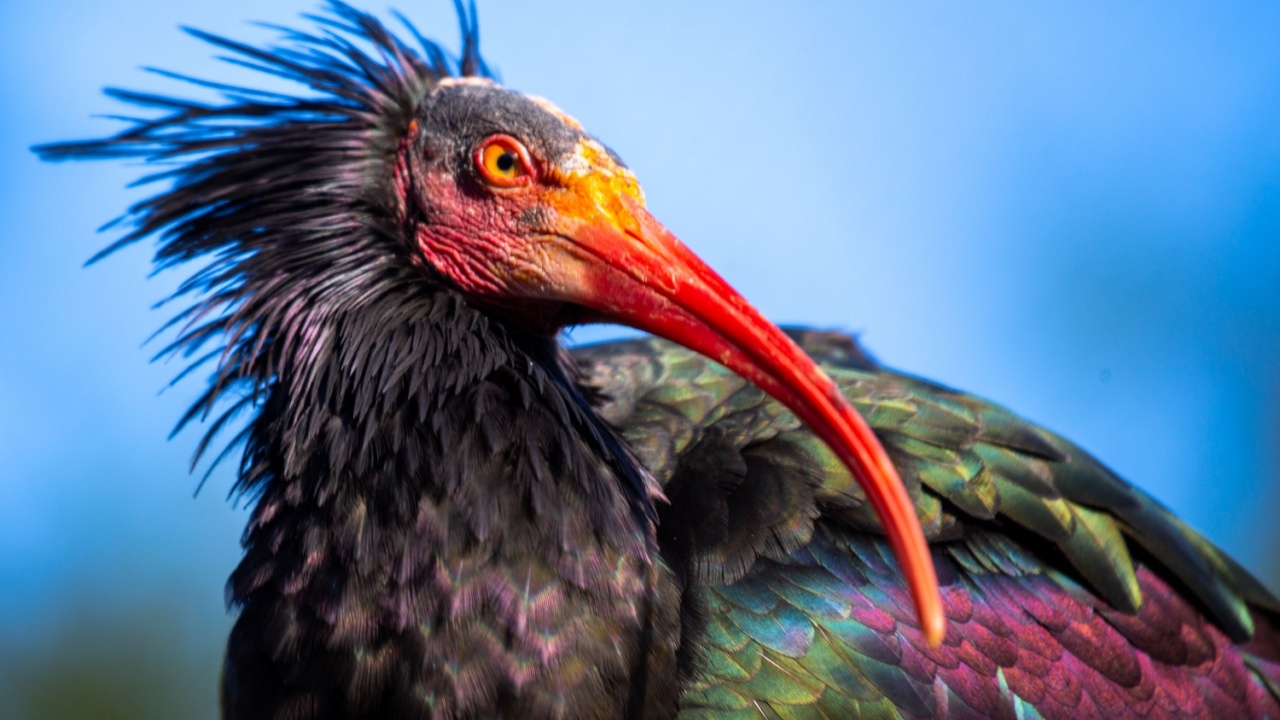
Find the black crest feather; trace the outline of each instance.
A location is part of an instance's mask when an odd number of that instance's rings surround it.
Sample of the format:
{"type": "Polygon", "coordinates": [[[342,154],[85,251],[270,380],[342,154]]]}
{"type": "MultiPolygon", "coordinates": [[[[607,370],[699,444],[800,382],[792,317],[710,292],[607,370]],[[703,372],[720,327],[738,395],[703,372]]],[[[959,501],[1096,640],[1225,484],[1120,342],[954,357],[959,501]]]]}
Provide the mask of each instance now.
{"type": "MultiPolygon", "coordinates": [[[[216,92],[222,101],[210,103],[112,88],[106,94],[126,103],[157,112],[152,117],[128,119],[132,126],[107,139],[42,145],[34,150],[47,160],[133,158],[161,167],[138,183],[168,185],[163,191],[135,205],[110,225],[127,227],[126,234],[93,257],[90,263],[147,237],[158,237],[157,271],[195,260],[205,264],[181,284],[175,296],[193,300],[164,327],[179,327],[177,338],[160,353],[194,358],[178,379],[213,360],[217,365],[207,389],[179,422],[175,433],[194,419],[207,419],[223,399],[231,401],[209,425],[193,459],[193,466],[206,453],[215,437],[238,415],[260,404],[283,363],[298,361],[297,352],[325,310],[397,291],[421,276],[421,270],[410,266],[403,245],[394,172],[395,154],[419,103],[443,77],[493,75],[479,54],[476,6],[455,2],[462,33],[461,54],[455,58],[400,17],[417,47],[406,44],[377,19],[338,0],[331,0],[324,14],[308,16],[318,26],[312,33],[274,26],[282,38],[277,45],[256,47],[193,29],[186,31],[227,53],[222,59],[300,85],[299,94],[258,90],[154,71],[216,92]],[[310,278],[305,287],[287,280],[299,276],[310,278]]],[[[219,455],[214,465],[245,440],[242,432],[219,455]]]]}

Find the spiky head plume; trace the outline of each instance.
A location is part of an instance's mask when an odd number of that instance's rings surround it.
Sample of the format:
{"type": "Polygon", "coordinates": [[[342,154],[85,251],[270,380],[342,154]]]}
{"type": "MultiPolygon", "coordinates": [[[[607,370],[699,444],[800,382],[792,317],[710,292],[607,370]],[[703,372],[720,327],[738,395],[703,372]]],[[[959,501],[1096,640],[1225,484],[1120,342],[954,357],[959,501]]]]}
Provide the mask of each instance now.
{"type": "MultiPolygon", "coordinates": [[[[418,106],[444,77],[493,77],[479,54],[476,9],[456,3],[462,31],[461,56],[453,57],[401,18],[417,46],[408,45],[374,17],[337,0],[330,0],[325,14],[309,16],[319,27],[311,33],[278,27],[280,44],[257,47],[189,28],[187,32],[227,52],[227,61],[301,85],[299,94],[263,91],[159,72],[218,92],[221,100],[209,104],[168,96],[109,88],[110,97],[159,112],[106,139],[46,145],[35,149],[46,159],[133,158],[170,167],[144,177],[140,183],[168,185],[112,224],[129,228],[124,236],[96,255],[94,260],[150,236],[159,238],[156,266],[161,270],[195,260],[206,263],[182,283],[176,295],[194,300],[165,327],[179,326],[178,337],[162,352],[196,358],[182,375],[213,361],[217,364],[210,385],[177,426],[209,415],[221,398],[234,397],[233,403],[212,422],[197,452],[197,461],[220,430],[238,414],[262,401],[268,385],[284,371],[315,373],[305,354],[329,313],[419,284],[425,269],[406,246],[404,177],[397,177],[396,161],[418,106]]],[[[244,439],[237,437],[219,459],[244,439]]]]}

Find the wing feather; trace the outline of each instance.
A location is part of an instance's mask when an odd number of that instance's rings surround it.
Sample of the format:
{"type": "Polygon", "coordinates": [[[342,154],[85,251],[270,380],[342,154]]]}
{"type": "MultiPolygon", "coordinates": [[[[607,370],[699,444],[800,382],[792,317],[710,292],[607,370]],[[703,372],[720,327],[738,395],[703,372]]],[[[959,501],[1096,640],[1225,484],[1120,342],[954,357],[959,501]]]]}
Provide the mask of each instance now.
{"type": "Polygon", "coordinates": [[[926,647],[878,520],[848,470],[794,416],[757,389],[705,358],[654,338],[581,349],[577,353],[601,409],[663,485],[671,504],[661,511],[660,542],[699,618],[688,637],[701,648],[690,654],[683,717],[1083,717],[1105,709],[1182,716],[1280,713],[1280,638],[1275,615],[1280,603],[1245,570],[1147,496],[1074,445],[992,403],[923,380],[881,369],[847,335],[793,330],[792,334],[827,370],[876,432],[902,475],[933,545],[950,625],[944,646],[926,647]],[[1235,645],[1257,635],[1246,654],[1235,645]]]}

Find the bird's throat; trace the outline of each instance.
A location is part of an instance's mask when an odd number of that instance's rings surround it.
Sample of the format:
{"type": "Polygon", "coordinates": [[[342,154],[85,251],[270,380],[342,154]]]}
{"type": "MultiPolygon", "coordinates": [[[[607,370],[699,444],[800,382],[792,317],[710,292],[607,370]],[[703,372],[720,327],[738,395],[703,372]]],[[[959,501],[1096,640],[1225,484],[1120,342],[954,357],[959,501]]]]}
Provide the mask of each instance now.
{"type": "Polygon", "coordinates": [[[381,326],[360,316],[341,319],[315,333],[314,370],[304,377],[280,376],[251,432],[247,456],[261,493],[245,538],[245,557],[229,581],[229,597],[241,611],[230,645],[228,688],[244,697],[318,692],[329,703],[372,703],[415,682],[456,707],[481,711],[492,698],[470,695],[463,675],[476,672],[515,693],[565,679],[564,665],[593,657],[600,667],[575,692],[625,694],[625,689],[599,685],[633,675],[656,570],[648,557],[652,527],[617,468],[626,458],[615,457],[580,401],[555,364],[455,297],[443,293],[419,300],[428,306],[370,313],[369,317],[415,317],[415,321],[381,326]]]}

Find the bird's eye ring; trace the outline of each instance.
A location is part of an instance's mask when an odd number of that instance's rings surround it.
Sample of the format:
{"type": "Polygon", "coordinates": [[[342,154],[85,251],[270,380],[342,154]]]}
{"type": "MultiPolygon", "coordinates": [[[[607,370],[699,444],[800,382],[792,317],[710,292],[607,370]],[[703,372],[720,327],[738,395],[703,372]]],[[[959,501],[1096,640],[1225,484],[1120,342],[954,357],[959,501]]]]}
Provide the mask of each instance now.
{"type": "Polygon", "coordinates": [[[520,142],[507,135],[495,135],[488,138],[477,147],[474,156],[475,165],[482,178],[491,185],[498,187],[516,187],[530,182],[533,174],[532,167],[527,150],[520,142]]]}

